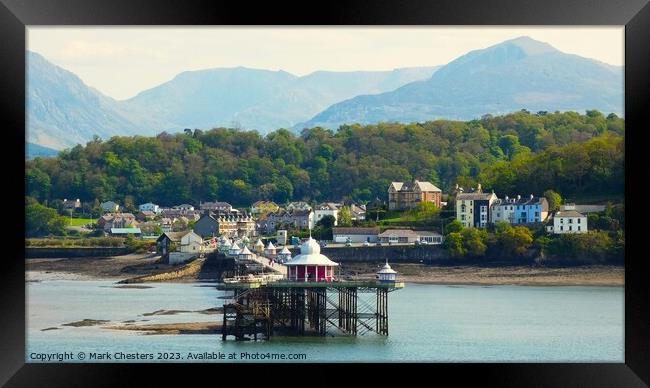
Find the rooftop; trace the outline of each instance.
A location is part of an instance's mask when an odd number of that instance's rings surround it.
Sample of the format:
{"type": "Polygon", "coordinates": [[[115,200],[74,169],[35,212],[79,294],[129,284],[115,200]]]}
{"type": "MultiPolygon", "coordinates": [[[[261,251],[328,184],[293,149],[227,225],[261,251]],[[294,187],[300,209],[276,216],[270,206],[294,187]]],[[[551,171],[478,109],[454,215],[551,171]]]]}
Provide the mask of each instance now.
{"type": "Polygon", "coordinates": [[[569,210],[567,211],[560,211],[556,212],[554,216],[557,217],[566,217],[570,218],[581,217],[585,217],[584,215],[574,210],[569,210]]]}
{"type": "Polygon", "coordinates": [[[420,191],[429,192],[433,191],[434,192],[441,192],[441,189],[437,187],[430,182],[426,181],[420,181],[416,180],[411,182],[392,182],[391,185],[398,191],[413,191],[417,187],[420,191]]]}
{"type": "Polygon", "coordinates": [[[311,237],[300,246],[301,253],[286,263],[285,264],[286,266],[307,265],[330,266],[338,266],[339,264],[331,260],[326,256],[320,253],[320,245],[311,237]]]}
{"type": "Polygon", "coordinates": [[[457,202],[459,200],[488,200],[494,196],[496,199],[496,194],[492,193],[475,192],[471,192],[469,193],[459,193],[456,198],[457,202]]]}
{"type": "Polygon", "coordinates": [[[431,231],[415,231],[408,229],[389,229],[378,235],[380,237],[387,237],[391,236],[404,237],[411,237],[416,238],[422,236],[441,236],[439,233],[431,231]]]}
{"type": "Polygon", "coordinates": [[[333,227],[332,230],[333,234],[338,234],[361,235],[378,235],[380,231],[380,227],[364,227],[366,228],[361,227],[357,228],[353,227],[333,227]]]}
{"type": "Polygon", "coordinates": [[[111,228],[111,234],[141,234],[141,229],[139,228],[111,228]]]}

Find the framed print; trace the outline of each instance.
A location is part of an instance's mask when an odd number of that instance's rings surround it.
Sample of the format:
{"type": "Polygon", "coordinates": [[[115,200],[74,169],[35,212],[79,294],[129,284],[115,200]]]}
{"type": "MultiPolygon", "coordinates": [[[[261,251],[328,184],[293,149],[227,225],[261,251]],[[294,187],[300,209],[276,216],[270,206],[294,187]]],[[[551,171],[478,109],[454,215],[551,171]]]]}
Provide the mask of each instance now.
{"type": "Polygon", "coordinates": [[[11,386],[91,383],[111,385],[134,381],[142,371],[202,365],[213,378],[265,365],[274,374],[292,373],[298,363],[306,372],[335,373],[346,367],[383,380],[382,370],[364,363],[389,363],[407,369],[412,362],[461,381],[473,376],[498,385],[568,385],[645,386],[650,381],[647,298],[639,212],[625,212],[626,203],[640,209],[643,179],[643,119],[648,103],[647,49],[650,9],[646,1],[587,1],[522,4],[512,1],[323,4],[320,10],[307,15],[278,4],[255,7],[197,1],[175,5],[153,2],[1,1],[3,120],[10,142],[6,165],[15,185],[24,185],[25,194],[6,197],[25,202],[25,210],[16,206],[5,231],[11,249],[3,273],[2,381],[11,386]]]}

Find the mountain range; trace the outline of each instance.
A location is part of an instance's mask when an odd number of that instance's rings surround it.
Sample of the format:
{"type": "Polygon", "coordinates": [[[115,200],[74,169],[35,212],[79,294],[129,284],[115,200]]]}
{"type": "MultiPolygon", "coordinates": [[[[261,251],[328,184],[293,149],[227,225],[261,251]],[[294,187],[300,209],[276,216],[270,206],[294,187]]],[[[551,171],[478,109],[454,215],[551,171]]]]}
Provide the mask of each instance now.
{"type": "Polygon", "coordinates": [[[37,53],[27,52],[27,141],[38,145],[59,149],[86,142],[96,136],[106,139],[114,135],[153,135],[162,131],[177,132],[187,128],[207,129],[220,126],[255,129],[263,133],[283,127],[298,131],[305,127],[319,126],[335,129],[342,124],[360,123],[365,124],[387,121],[412,122],[442,118],[467,120],[487,114],[500,114],[522,109],[552,111],[596,109],[621,115],[623,111],[623,68],[562,52],[545,43],[522,36],[484,49],[472,51],[441,67],[402,68],[389,71],[368,71],[346,72],[319,71],[300,77],[287,72],[245,68],[220,68],[182,72],[168,82],[142,92],[130,99],[117,101],[86,85],[78,76],[51,63],[37,53]]]}
{"type": "Polygon", "coordinates": [[[367,124],[387,121],[408,122],[432,120],[438,118],[468,120],[487,114],[503,114],[523,109],[531,111],[583,111],[593,109],[621,115],[623,111],[623,68],[559,51],[547,44],[524,36],[485,49],[472,51],[442,67],[426,80],[413,82],[386,93],[359,96],[335,104],[305,123],[298,124],[295,128],[321,126],[332,129],[347,123],[367,124]]]}
{"type": "Polygon", "coordinates": [[[27,52],[27,83],[28,141],[43,146],[59,149],[87,142],[95,135],[107,139],[114,135],[153,135],[163,131],[178,132],[186,128],[199,128],[206,129],[221,126],[255,129],[263,133],[283,127],[289,128],[299,122],[307,120],[334,103],[365,93],[379,93],[391,90],[415,80],[427,79],[438,67],[401,68],[390,71],[373,71],[339,72],[319,71],[300,77],[284,71],[274,71],[237,67],[182,72],[168,82],[142,92],[130,99],[117,101],[84,84],[78,76],[51,63],[37,53],[27,52]]]}

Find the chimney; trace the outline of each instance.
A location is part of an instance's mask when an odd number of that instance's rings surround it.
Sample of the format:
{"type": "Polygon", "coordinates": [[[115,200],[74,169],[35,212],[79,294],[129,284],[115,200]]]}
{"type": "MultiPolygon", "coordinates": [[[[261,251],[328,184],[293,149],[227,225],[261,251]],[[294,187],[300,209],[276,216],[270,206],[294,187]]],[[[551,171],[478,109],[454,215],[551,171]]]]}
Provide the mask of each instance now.
{"type": "Polygon", "coordinates": [[[478,183],[477,190],[479,193],[482,193],[482,188],[480,183],[478,183]]]}
{"type": "Polygon", "coordinates": [[[506,194],[505,198],[506,202],[510,199],[509,198],[506,194]]]}
{"type": "Polygon", "coordinates": [[[530,199],[533,200],[534,199],[534,195],[532,194],[530,194],[530,199]]]}
{"type": "Polygon", "coordinates": [[[517,200],[520,200],[521,198],[521,196],[519,195],[517,195],[517,200]]]}

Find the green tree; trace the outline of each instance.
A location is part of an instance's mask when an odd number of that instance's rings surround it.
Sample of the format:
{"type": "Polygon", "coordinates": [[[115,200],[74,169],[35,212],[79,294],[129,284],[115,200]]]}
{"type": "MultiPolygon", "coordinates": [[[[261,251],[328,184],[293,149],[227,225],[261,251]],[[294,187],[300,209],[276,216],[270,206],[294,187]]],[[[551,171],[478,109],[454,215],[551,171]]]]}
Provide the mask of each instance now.
{"type": "Polygon", "coordinates": [[[532,233],[527,227],[521,226],[512,227],[508,222],[498,222],[495,227],[495,235],[496,255],[504,256],[508,258],[521,256],[525,254],[528,248],[532,245],[533,239],[532,233]]]}
{"type": "Polygon", "coordinates": [[[440,209],[438,209],[434,203],[430,202],[419,202],[416,207],[410,212],[412,217],[416,221],[430,221],[434,219],[439,213],[440,209]]]}
{"type": "Polygon", "coordinates": [[[330,229],[333,227],[336,220],[333,215],[324,215],[315,225],[320,226],[326,229],[330,229]]]}
{"type": "Polygon", "coordinates": [[[28,170],[26,174],[27,194],[41,201],[49,198],[50,193],[51,185],[50,177],[44,172],[38,168],[34,168],[28,170]]]}
{"type": "Polygon", "coordinates": [[[476,228],[465,228],[460,233],[462,237],[463,241],[463,246],[468,256],[479,257],[484,255],[487,249],[485,241],[487,237],[487,232],[484,230],[480,230],[476,228]]]}
{"type": "Polygon", "coordinates": [[[452,233],[459,233],[463,230],[463,226],[461,222],[459,220],[455,219],[443,227],[445,235],[448,235],[452,233]]]}
{"type": "Polygon", "coordinates": [[[559,210],[562,203],[562,199],[559,193],[556,192],[550,189],[548,190],[544,191],[543,196],[547,199],[549,207],[549,212],[554,212],[559,210]]]}
{"type": "Polygon", "coordinates": [[[616,246],[607,232],[601,231],[590,231],[589,233],[573,234],[564,234],[554,237],[547,246],[545,253],[557,260],[581,263],[600,264],[605,263],[610,259],[621,253],[616,250],[616,246]]]}
{"type": "Polygon", "coordinates": [[[133,196],[131,195],[126,195],[124,198],[124,210],[128,212],[132,212],[135,211],[136,207],[135,204],[135,200],[133,196]]]}
{"type": "Polygon", "coordinates": [[[521,147],[519,139],[516,135],[503,135],[499,140],[498,144],[501,149],[507,158],[511,160],[520,148],[521,147]]]}
{"type": "Polygon", "coordinates": [[[348,227],[352,226],[352,213],[350,207],[346,206],[344,206],[339,209],[338,216],[338,220],[337,222],[338,226],[348,227]]]}
{"type": "Polygon", "coordinates": [[[66,227],[70,220],[66,217],[60,216],[56,210],[51,208],[46,207],[34,201],[29,201],[26,206],[26,236],[29,237],[43,236],[52,234],[53,235],[62,236],[66,235],[66,227]]]}
{"type": "Polygon", "coordinates": [[[443,246],[449,253],[452,257],[457,258],[465,256],[466,252],[463,242],[463,236],[458,232],[451,232],[446,236],[444,241],[443,246]]]}

